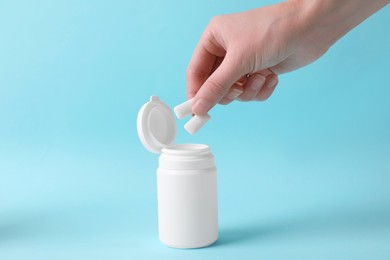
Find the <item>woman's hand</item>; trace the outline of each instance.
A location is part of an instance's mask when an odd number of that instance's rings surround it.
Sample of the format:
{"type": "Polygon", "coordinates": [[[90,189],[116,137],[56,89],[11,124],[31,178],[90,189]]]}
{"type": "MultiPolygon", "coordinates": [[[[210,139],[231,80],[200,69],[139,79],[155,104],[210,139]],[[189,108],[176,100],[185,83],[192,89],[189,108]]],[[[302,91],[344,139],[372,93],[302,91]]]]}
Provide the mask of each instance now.
{"type": "Polygon", "coordinates": [[[333,43],[363,20],[386,4],[389,0],[373,0],[369,3],[364,0],[347,0],[343,1],[333,0],[293,0],[282,3],[235,14],[218,16],[212,19],[203,34],[195,50],[187,71],[187,93],[188,99],[194,97],[193,114],[206,114],[216,103],[227,104],[236,99],[243,101],[255,100],[260,101],[266,100],[273,92],[278,82],[277,75],[300,68],[314,61],[324,54],[333,43]]]}

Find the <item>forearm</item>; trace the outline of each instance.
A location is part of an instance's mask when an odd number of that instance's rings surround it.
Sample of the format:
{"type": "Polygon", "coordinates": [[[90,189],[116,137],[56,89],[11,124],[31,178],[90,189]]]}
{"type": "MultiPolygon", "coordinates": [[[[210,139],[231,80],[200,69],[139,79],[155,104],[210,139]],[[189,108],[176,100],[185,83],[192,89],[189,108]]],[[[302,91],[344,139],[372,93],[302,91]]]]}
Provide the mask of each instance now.
{"type": "Polygon", "coordinates": [[[315,31],[317,37],[318,37],[322,40],[324,45],[330,46],[340,38],[373,14],[388,4],[390,0],[290,0],[289,2],[295,6],[295,8],[299,9],[300,17],[304,26],[304,30],[315,31]]]}

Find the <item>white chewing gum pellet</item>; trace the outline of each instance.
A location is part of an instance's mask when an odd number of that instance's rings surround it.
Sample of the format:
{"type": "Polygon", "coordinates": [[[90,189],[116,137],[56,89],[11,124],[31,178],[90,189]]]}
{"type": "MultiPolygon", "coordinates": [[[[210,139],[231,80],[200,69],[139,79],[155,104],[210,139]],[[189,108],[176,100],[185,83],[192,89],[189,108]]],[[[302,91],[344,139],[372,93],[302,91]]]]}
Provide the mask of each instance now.
{"type": "Polygon", "coordinates": [[[181,119],[186,117],[192,114],[192,108],[193,98],[186,101],[185,102],[174,107],[174,111],[178,119],[181,119]]]}
{"type": "Polygon", "coordinates": [[[210,117],[208,114],[204,114],[206,115],[194,115],[184,126],[187,132],[193,135],[209,121],[210,117]]]}

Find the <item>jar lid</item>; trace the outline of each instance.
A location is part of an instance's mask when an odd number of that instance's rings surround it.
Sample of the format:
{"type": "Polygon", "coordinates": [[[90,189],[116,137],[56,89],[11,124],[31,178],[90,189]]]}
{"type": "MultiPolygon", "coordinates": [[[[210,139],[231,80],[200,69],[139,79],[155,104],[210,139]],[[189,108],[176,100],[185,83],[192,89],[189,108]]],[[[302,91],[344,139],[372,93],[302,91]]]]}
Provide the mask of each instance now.
{"type": "Polygon", "coordinates": [[[163,102],[156,96],[151,96],[150,101],[143,105],[140,110],[138,114],[137,123],[137,129],[140,140],[147,150],[154,153],[161,153],[162,148],[173,143],[175,139],[176,135],[176,123],[174,115],[171,109],[163,102]]]}

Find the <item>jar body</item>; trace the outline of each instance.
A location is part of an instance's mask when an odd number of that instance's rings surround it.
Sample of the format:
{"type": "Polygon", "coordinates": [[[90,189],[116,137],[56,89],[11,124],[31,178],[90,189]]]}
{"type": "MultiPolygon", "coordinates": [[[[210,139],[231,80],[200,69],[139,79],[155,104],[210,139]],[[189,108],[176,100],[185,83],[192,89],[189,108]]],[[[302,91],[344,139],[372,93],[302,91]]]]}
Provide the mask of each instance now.
{"type": "Polygon", "coordinates": [[[159,160],[159,167],[157,171],[158,205],[158,213],[159,237],[160,241],[168,246],[176,248],[195,248],[204,247],[214,243],[218,237],[218,212],[217,189],[217,173],[214,163],[214,159],[209,149],[207,153],[197,154],[197,151],[188,151],[184,154],[168,154],[163,152],[159,160]]]}

